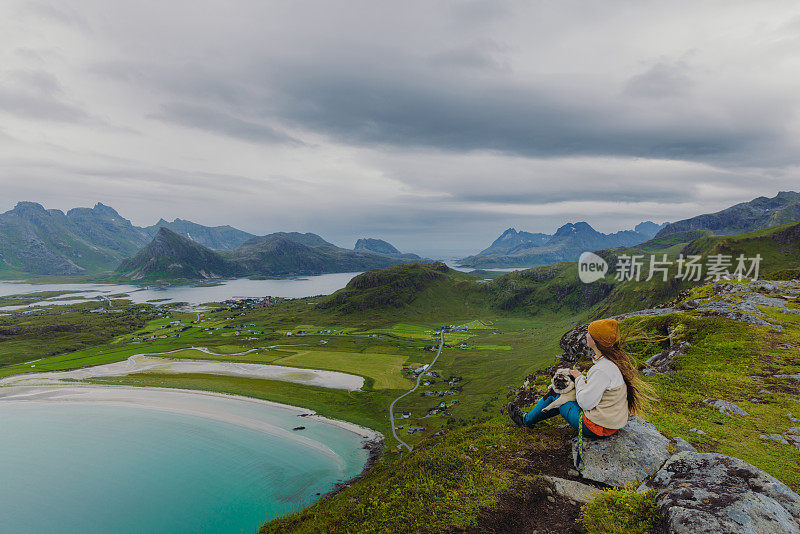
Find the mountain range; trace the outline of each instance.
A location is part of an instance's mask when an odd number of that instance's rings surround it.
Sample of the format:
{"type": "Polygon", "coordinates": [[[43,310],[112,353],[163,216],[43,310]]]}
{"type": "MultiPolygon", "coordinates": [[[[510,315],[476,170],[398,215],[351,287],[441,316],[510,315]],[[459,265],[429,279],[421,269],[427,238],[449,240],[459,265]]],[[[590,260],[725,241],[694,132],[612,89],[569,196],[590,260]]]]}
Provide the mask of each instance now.
{"type": "Polygon", "coordinates": [[[611,234],[600,233],[585,222],[569,223],[562,226],[552,235],[540,233],[519,232],[513,228],[508,229],[487,248],[476,255],[465,258],[459,261],[461,266],[479,268],[514,267],[544,265],[565,261],[576,260],[583,251],[622,246],[632,246],[651,239],[665,225],[658,225],[650,221],[646,221],[637,225],[634,230],[619,231],[611,234]]]}
{"type": "Polygon", "coordinates": [[[641,244],[655,237],[659,239],[678,234],[698,236],[708,233],[712,235],[734,235],[753,231],[800,220],[800,193],[792,191],[783,191],[771,198],[762,196],[747,202],[743,202],[714,213],[704,214],[672,223],[656,224],[649,220],[636,225],[633,230],[621,231],[611,234],[602,234],[584,222],[566,224],[557,230],[555,234],[531,233],[509,228],[487,248],[475,255],[460,260],[460,266],[479,268],[525,267],[551,264],[563,261],[576,261],[582,252],[619,247],[629,247],[641,244]]]}
{"type": "MultiPolygon", "coordinates": [[[[23,277],[27,275],[95,275],[116,271],[116,275],[132,279],[149,279],[154,277],[207,278],[238,275],[271,277],[365,270],[421,260],[417,255],[401,253],[387,241],[371,238],[358,239],[353,250],[342,249],[313,233],[279,232],[260,237],[229,226],[209,227],[178,218],[170,222],[163,219],[148,227],[135,226],[109,206],[99,203],[92,208],[74,208],[65,213],[33,202],[19,202],[14,208],[0,215],[0,277],[23,277]]],[[[606,234],[597,231],[585,222],[567,223],[552,234],[532,233],[509,228],[488,247],[476,255],[459,260],[462,266],[477,268],[527,267],[576,260],[582,252],[640,245],[652,238],[663,239],[686,235],[733,235],[800,220],[800,193],[785,190],[772,198],[760,197],[720,211],[660,225],[646,220],[633,229],[606,234]]]]}
{"type": "Polygon", "coordinates": [[[95,274],[116,270],[117,275],[133,279],[148,279],[160,276],[189,279],[245,275],[272,276],[365,270],[421,260],[417,255],[400,253],[384,240],[366,239],[366,244],[352,251],[340,248],[311,233],[279,232],[264,236],[257,236],[229,226],[211,227],[180,219],[169,222],[163,219],[148,227],[135,226],[111,207],[98,203],[92,208],[74,208],[65,213],[33,202],[19,202],[14,208],[0,215],[0,273],[7,276],[36,275],[72,275],[95,274]]]}

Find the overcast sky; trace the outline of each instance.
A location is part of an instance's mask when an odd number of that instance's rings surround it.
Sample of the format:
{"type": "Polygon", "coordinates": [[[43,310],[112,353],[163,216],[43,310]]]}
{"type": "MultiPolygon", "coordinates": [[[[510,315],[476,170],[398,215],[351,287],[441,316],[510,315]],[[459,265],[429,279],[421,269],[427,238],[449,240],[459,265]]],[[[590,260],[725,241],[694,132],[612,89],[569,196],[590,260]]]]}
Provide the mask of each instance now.
{"type": "Polygon", "coordinates": [[[25,199],[60,209],[104,202],[140,226],[178,217],[209,225],[230,224],[258,235],[276,231],[311,231],[348,248],[361,236],[383,237],[403,250],[465,254],[483,249],[507,227],[551,233],[563,223],[584,220],[604,233],[629,228],[643,220],[672,221],[800,187],[800,5],[795,1],[646,2],[362,1],[130,1],[32,2],[1,0],[0,17],[0,212],[25,199]]]}

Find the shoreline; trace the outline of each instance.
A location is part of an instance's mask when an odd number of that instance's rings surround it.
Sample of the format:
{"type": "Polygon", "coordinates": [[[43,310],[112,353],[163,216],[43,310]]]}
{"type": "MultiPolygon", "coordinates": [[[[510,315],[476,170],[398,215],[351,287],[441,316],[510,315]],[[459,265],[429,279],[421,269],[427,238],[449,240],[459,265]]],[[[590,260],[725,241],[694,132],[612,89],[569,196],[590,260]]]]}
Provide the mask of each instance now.
{"type": "Polygon", "coordinates": [[[333,497],[348,488],[354,483],[366,476],[369,471],[373,468],[382,456],[384,449],[384,442],[381,436],[381,439],[368,440],[364,442],[362,448],[368,450],[368,457],[361,472],[349,479],[339,482],[334,483],[332,489],[321,495],[312,505],[326,498],[333,497]]]}
{"type": "MultiPolygon", "coordinates": [[[[136,407],[211,418],[234,424],[256,428],[260,425],[247,425],[248,421],[238,415],[226,410],[210,410],[179,403],[181,400],[192,401],[204,398],[221,399],[234,402],[273,407],[292,412],[299,417],[307,417],[324,424],[335,426],[359,436],[364,442],[382,441],[384,436],[376,430],[349,422],[322,416],[310,409],[266,400],[212,391],[144,386],[108,385],[69,383],[55,383],[32,385],[11,385],[0,387],[0,406],[5,402],[17,402],[21,403],[36,402],[68,402],[86,404],[99,404],[136,407]],[[227,415],[231,418],[222,417],[227,415]]],[[[297,434],[289,434],[295,437],[304,437],[297,434]]]]}

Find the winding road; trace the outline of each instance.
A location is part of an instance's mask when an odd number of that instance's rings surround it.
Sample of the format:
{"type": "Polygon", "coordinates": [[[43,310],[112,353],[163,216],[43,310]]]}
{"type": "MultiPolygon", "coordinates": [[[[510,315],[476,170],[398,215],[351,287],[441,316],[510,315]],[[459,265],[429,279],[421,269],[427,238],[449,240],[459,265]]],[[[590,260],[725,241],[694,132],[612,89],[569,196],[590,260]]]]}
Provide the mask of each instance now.
{"type": "Polygon", "coordinates": [[[444,329],[440,333],[440,343],[435,357],[425,370],[418,377],[415,385],[412,389],[395,399],[390,405],[389,412],[390,410],[390,420],[391,430],[394,437],[401,445],[406,447],[410,452],[413,448],[399,438],[396,432],[393,411],[395,404],[401,399],[417,390],[419,386],[423,376],[427,374],[432,369],[442,350],[444,342],[444,329]]]}

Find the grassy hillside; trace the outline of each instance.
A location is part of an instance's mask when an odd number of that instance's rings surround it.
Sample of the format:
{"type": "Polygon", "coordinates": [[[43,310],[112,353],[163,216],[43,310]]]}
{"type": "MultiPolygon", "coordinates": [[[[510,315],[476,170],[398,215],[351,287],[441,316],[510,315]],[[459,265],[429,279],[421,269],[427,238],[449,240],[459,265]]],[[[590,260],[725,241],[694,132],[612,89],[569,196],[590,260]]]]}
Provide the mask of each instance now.
{"type": "MultiPolygon", "coordinates": [[[[453,428],[448,433],[427,437],[410,452],[398,457],[388,456],[362,480],[304,510],[268,522],[259,532],[502,532],[557,528],[568,533],[581,513],[577,506],[551,498],[541,474],[571,478],[569,442],[575,431],[562,427],[560,418],[551,419],[532,429],[518,429],[504,416],[453,428]]],[[[647,377],[657,396],[644,416],[669,437],[681,436],[700,450],[736,456],[767,471],[796,490],[800,489],[800,449],[761,436],[782,433],[796,424],[790,414],[799,412],[800,387],[795,381],[781,379],[773,375],[800,373],[800,316],[760,306],[769,321],[782,327],[783,331],[718,317],[701,317],[698,312],[683,312],[657,317],[625,319],[622,330],[634,327],[655,339],[625,345],[639,362],[665,349],[665,342],[657,340],[672,332],[677,340],[692,343],[687,354],[676,359],[673,372],[647,377]],[[748,412],[748,416],[724,415],[702,401],[709,398],[733,402],[748,412]]],[[[653,505],[645,503],[648,496],[623,491],[610,491],[595,507],[583,507],[587,522],[597,513],[613,517],[614,532],[637,532],[658,520],[653,505]]],[[[709,285],[699,287],[689,298],[716,296],[709,285]]],[[[546,389],[545,379],[533,384],[540,394],[546,389]]],[[[561,329],[554,329],[548,335],[559,338],[561,329]]],[[[585,361],[578,366],[585,368],[591,364],[585,361]]]]}
{"type": "Polygon", "coordinates": [[[443,262],[431,263],[415,263],[366,272],[352,279],[346,287],[321,301],[316,308],[342,315],[357,315],[367,318],[384,318],[389,317],[406,320],[413,319],[420,320],[442,318],[458,319],[474,316],[489,310],[488,302],[481,293],[481,287],[475,277],[450,269],[443,262]]]}
{"type": "Polygon", "coordinates": [[[614,249],[599,252],[613,269],[621,255],[643,254],[642,279],[638,281],[630,280],[616,284],[600,306],[593,313],[593,317],[613,315],[639,308],[649,307],[674,298],[681,291],[706,282],[707,271],[704,267],[700,281],[676,279],[677,265],[673,263],[669,268],[667,282],[657,274],[649,281],[645,280],[649,273],[651,255],[655,255],[657,260],[661,260],[663,254],[667,254],[667,259],[674,261],[680,253],[685,257],[696,254],[702,258],[698,262],[706,267],[710,262],[709,256],[722,254],[732,257],[731,273],[735,269],[737,257],[742,253],[746,259],[761,255],[759,278],[781,270],[796,267],[800,262],[800,224],[795,222],[731,236],[703,235],[686,243],[682,240],[694,236],[690,231],[662,236],[637,247],[614,249]],[[665,248],[658,249],[659,244],[665,248]]]}
{"type": "Polygon", "coordinates": [[[690,230],[709,230],[716,234],[723,235],[738,234],[793,222],[800,220],[800,193],[793,191],[781,191],[774,198],[759,197],[748,202],[740,203],[715,213],[701,215],[669,224],[658,233],[657,237],[665,236],[672,233],[690,230]]]}

